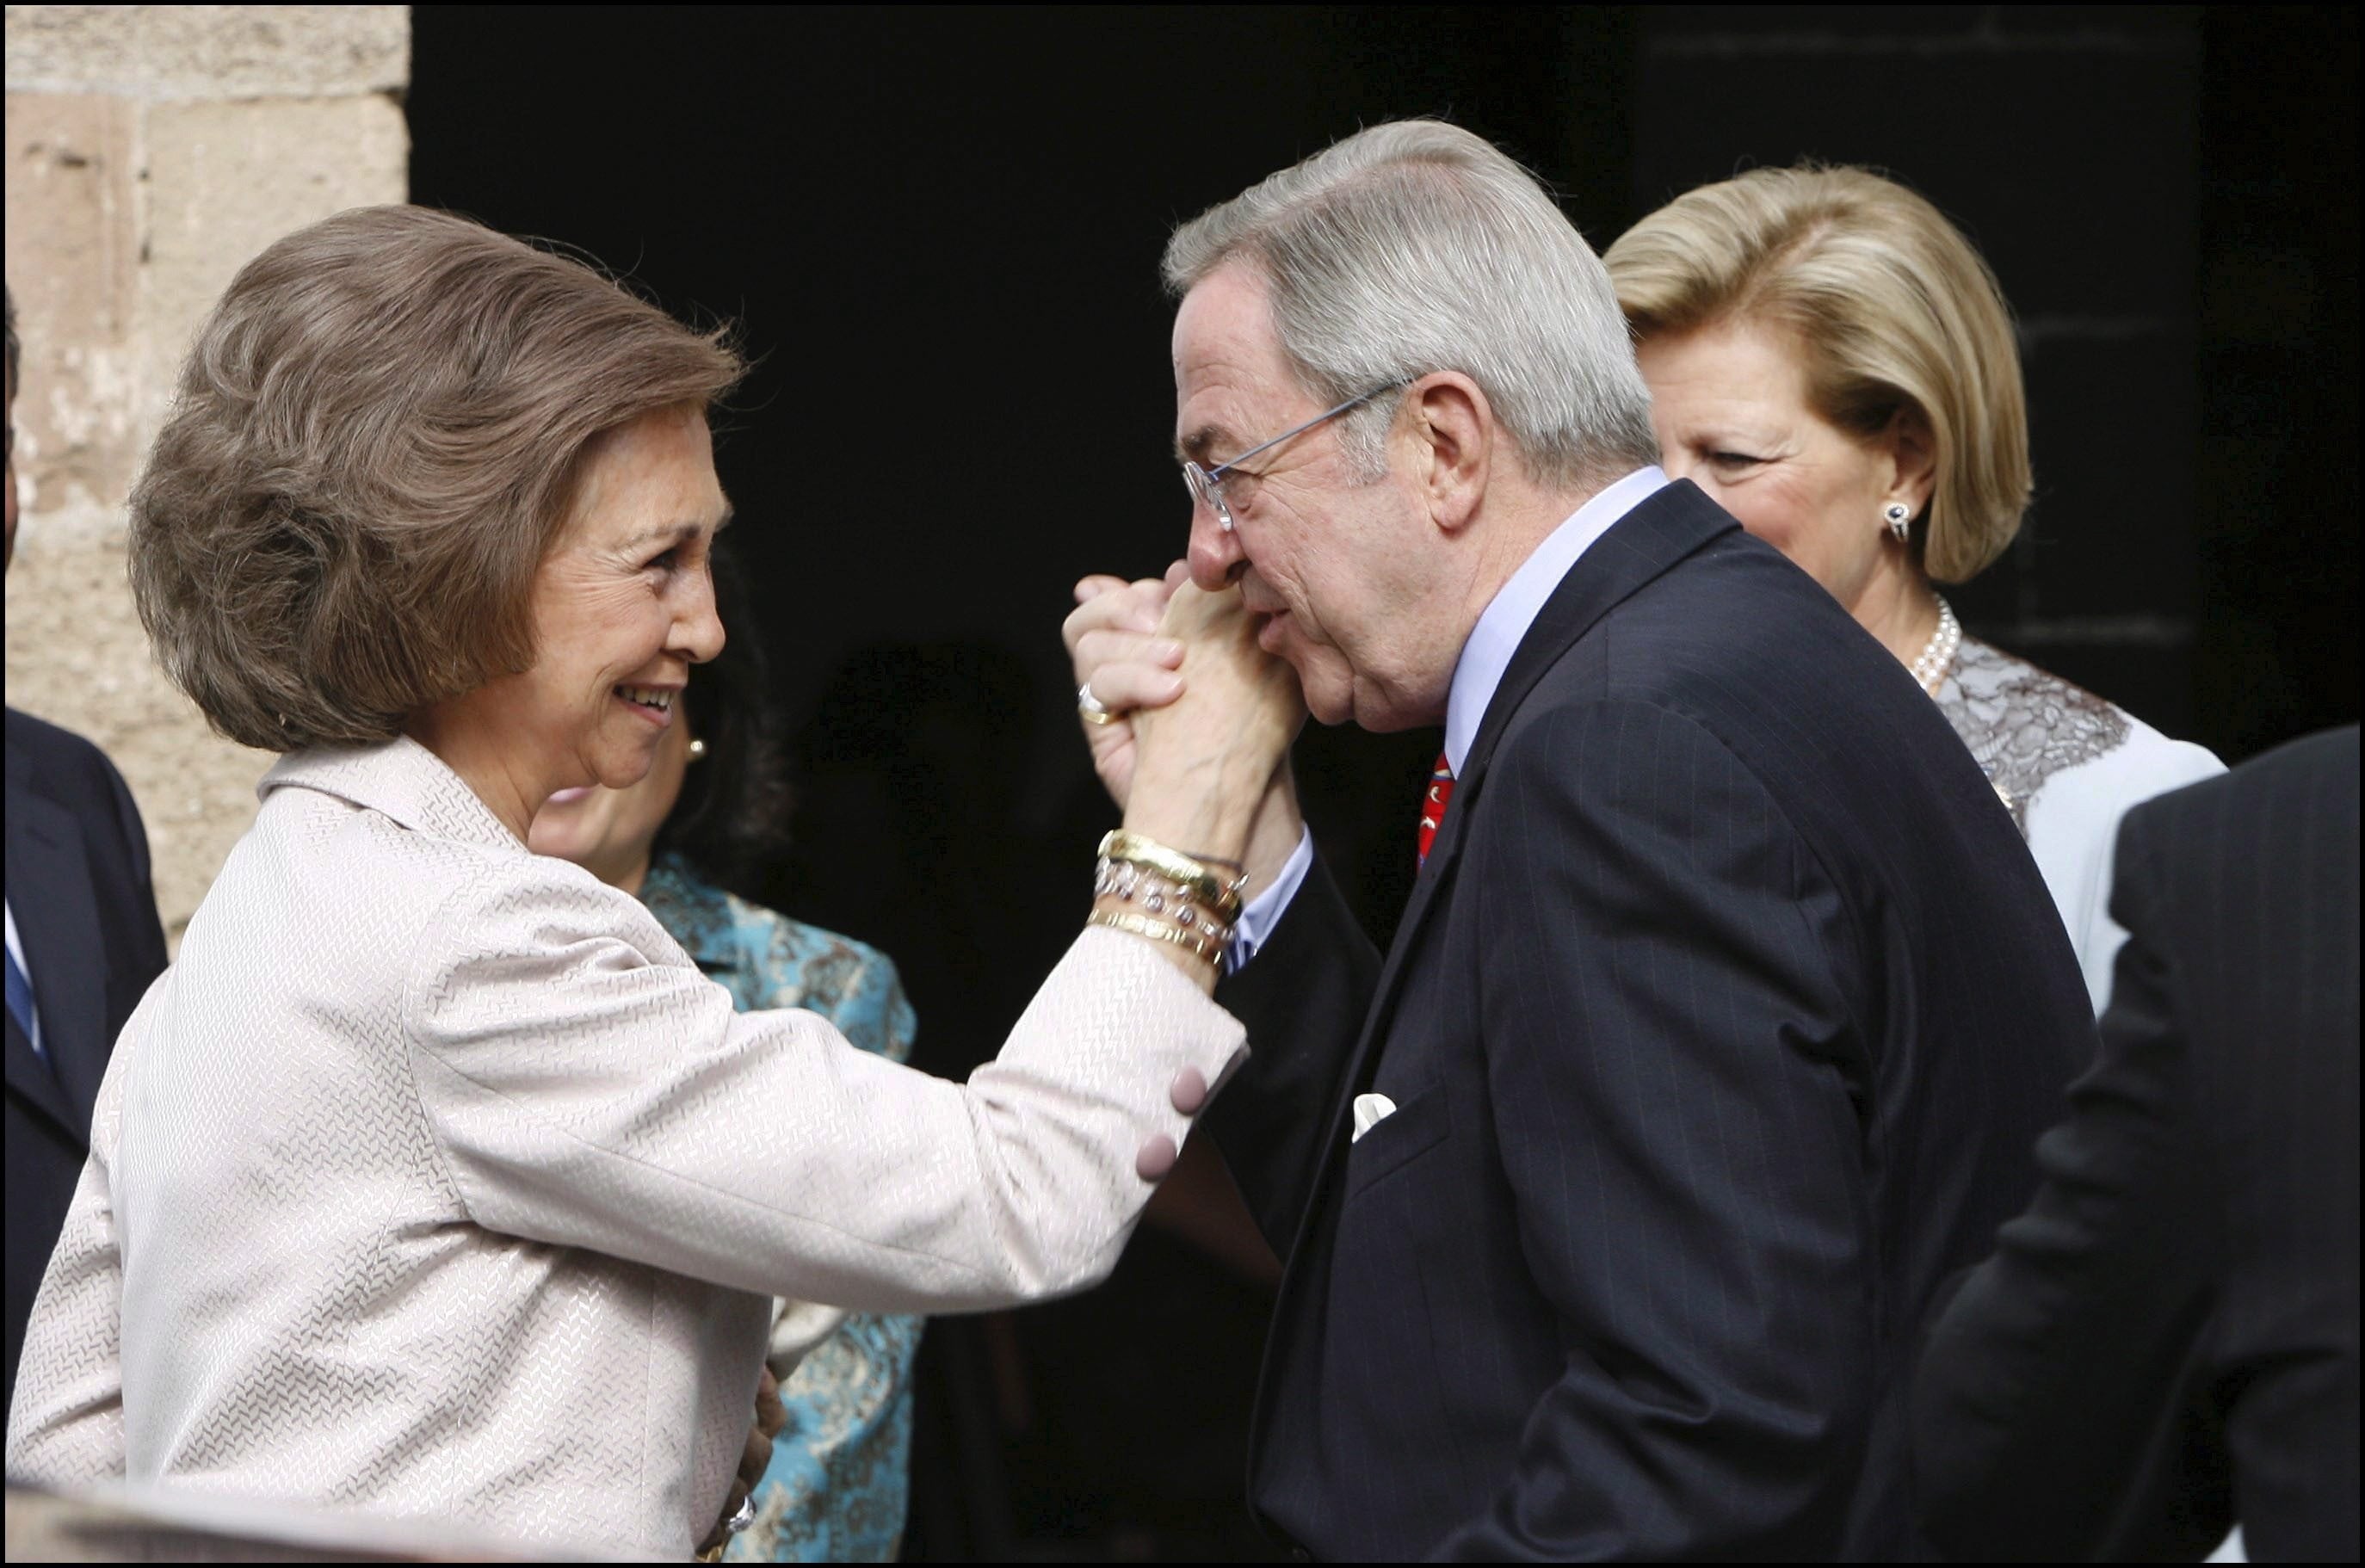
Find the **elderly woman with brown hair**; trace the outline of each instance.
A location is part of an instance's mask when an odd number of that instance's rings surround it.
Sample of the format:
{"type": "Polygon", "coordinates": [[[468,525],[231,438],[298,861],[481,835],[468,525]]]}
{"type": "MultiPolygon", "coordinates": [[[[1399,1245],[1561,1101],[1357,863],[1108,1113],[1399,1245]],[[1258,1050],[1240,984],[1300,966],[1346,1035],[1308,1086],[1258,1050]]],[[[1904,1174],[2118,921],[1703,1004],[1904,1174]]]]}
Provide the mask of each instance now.
{"type": "Polygon", "coordinates": [[[1910,669],[1973,752],[2022,830],[2074,943],[2096,1009],[2107,999],[2113,959],[2125,934],[2108,915],[2111,857],[2119,817],[2135,802],[2224,769],[2203,748],[2169,739],[2116,706],[1996,647],[1966,636],[1934,584],[1967,581],[1996,561],[2019,531],[2032,489],[2024,392],[2010,312],[1993,274],[1963,235],[1925,198],[1861,168],[1761,169],[1687,193],[1633,226],[1603,256],[1638,343],[1667,474],[1692,481],[1816,578],[1910,669]]]}
{"type": "Polygon", "coordinates": [[[1075,1291],[1104,1276],[1243,1033],[1206,995],[1240,890],[1225,873],[1302,713],[1285,670],[1255,651],[1234,595],[1181,602],[1195,692],[1139,732],[1139,775],[1084,929],[993,1061],[956,1085],[856,1049],[809,1011],[739,1012],[633,897],[525,844],[536,810],[561,790],[634,784],[670,730],[690,669],[721,648],[708,552],[730,512],[712,465],[707,411],[738,378],[737,357],[588,269],[444,214],[379,207],[343,214],[279,241],[240,273],[203,330],[131,510],[134,594],[166,669],[226,735],[286,754],[261,784],[262,808],[120,1039],[98,1102],[88,1163],[34,1313],[6,1440],[10,1478],[64,1486],[125,1475],[210,1492],[459,1520],[547,1544],[687,1554],[730,1498],[778,1296],[876,1313],[978,1309],[1075,1291]]]}

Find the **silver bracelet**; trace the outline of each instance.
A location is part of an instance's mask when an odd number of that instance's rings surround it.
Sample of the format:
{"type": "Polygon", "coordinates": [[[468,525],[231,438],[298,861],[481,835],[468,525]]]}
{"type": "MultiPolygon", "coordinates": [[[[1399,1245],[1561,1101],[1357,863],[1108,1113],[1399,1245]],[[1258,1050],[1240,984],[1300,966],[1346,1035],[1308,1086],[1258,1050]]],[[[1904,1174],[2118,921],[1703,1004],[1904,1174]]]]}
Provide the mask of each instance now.
{"type": "Polygon", "coordinates": [[[1204,889],[1183,885],[1134,862],[1103,857],[1099,859],[1094,887],[1095,897],[1114,897],[1137,905],[1149,914],[1171,923],[1185,932],[1203,933],[1219,943],[1228,940],[1233,922],[1204,903],[1204,889]]]}

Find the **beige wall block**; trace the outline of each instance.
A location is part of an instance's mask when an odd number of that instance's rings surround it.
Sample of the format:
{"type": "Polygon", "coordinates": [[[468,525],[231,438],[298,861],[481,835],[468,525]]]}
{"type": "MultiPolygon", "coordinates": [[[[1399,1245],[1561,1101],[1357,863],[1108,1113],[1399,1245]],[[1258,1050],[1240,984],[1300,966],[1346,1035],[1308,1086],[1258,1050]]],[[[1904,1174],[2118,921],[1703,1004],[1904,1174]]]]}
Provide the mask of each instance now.
{"type": "Polygon", "coordinates": [[[8,6],[6,12],[6,268],[26,352],[16,426],[22,528],[5,591],[7,702],[89,736],[113,757],[129,780],[150,830],[160,907],[174,943],[254,810],[253,785],[271,758],[217,738],[155,666],[128,594],[123,503],[163,417],[193,333],[238,268],[286,232],[350,207],[405,199],[408,132],[394,95],[409,76],[407,6],[8,6]]]}
{"type": "Polygon", "coordinates": [[[6,279],[25,324],[22,406],[17,409],[18,465],[28,512],[86,520],[111,514],[122,502],[142,436],[134,416],[140,354],[133,336],[138,296],[138,106],[103,95],[35,96],[10,94],[6,107],[6,279]],[[62,332],[39,330],[51,322],[71,327],[62,332]]]}
{"type": "Polygon", "coordinates": [[[6,78],[9,90],[63,91],[101,90],[134,98],[234,98],[327,96],[400,91],[409,77],[409,7],[399,6],[110,6],[13,5],[6,7],[6,78]]]}

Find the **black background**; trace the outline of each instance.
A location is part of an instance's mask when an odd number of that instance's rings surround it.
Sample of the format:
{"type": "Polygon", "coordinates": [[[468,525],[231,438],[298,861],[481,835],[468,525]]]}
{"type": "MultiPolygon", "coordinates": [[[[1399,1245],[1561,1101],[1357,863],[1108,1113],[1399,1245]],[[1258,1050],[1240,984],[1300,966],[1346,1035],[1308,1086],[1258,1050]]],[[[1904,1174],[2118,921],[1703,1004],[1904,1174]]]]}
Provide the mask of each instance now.
{"type": "MultiPolygon", "coordinates": [[[[1956,601],[1968,626],[2229,759],[2357,713],[2356,34],[2346,7],[1475,7],[792,8],[667,7],[416,6],[412,197],[588,252],[679,313],[735,321],[757,364],[718,452],[758,611],[731,634],[764,639],[801,737],[798,849],[738,879],[765,902],[883,946],[901,964],[922,1020],[921,1065],[955,1075],[990,1054],[1082,913],[1092,840],[1112,817],[1084,766],[1056,629],[1083,573],[1155,573],[1181,549],[1187,504],[1171,461],[1171,383],[1156,260],[1171,224],[1365,123],[1441,114],[1496,141],[1547,178],[1597,249],[1670,195],[1745,166],[1810,157],[1877,164],[1932,196],[1982,247],[2023,321],[2039,487],[2025,539],[1956,601]]],[[[1241,1432],[1268,1295],[1260,1281],[1150,1226],[1108,1287],[1070,1303],[934,1327],[925,1353],[909,1554],[1142,1559],[1259,1555],[1240,1509],[1241,1432]]],[[[1410,880],[1411,806],[1437,737],[1313,731],[1298,756],[1311,816],[1370,925],[1384,939],[1410,880]]]]}

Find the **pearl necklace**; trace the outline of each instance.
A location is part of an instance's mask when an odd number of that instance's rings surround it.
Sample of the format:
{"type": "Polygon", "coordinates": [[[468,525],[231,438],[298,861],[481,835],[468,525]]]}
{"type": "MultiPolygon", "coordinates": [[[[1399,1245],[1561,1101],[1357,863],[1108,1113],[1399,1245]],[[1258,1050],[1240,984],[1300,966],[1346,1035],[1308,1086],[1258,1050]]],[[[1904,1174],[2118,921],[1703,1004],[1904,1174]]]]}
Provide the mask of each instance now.
{"type": "Polygon", "coordinates": [[[1934,697],[1937,687],[1948,670],[1958,648],[1962,634],[1960,625],[1950,607],[1940,596],[1937,599],[1939,613],[1938,625],[1922,652],[1911,666],[1912,675],[1927,694],[1934,697]]]}

